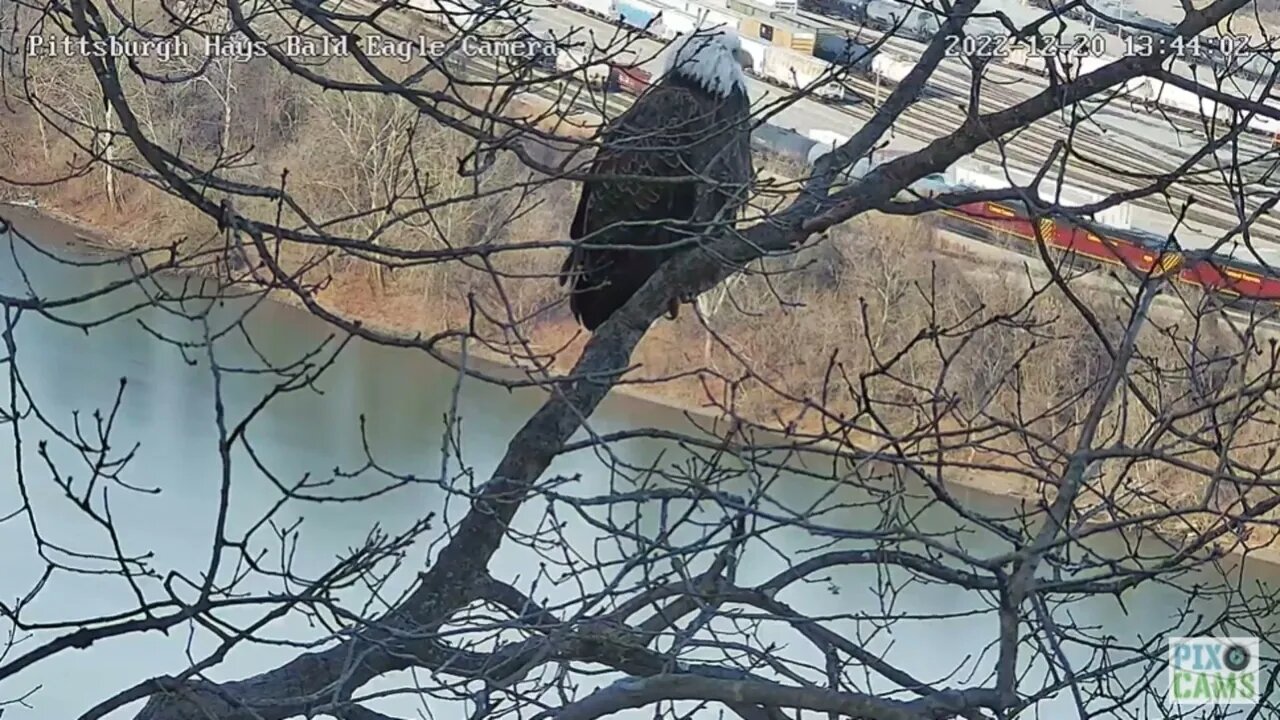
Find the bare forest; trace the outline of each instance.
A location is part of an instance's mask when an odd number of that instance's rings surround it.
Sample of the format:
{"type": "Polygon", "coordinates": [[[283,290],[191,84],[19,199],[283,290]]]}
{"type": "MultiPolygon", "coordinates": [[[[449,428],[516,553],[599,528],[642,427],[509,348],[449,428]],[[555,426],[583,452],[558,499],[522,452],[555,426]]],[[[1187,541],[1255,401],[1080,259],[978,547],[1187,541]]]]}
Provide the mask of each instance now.
{"type": "MultiPolygon", "coordinates": [[[[89,544],[103,579],[137,591],[130,604],[95,617],[51,618],[38,609],[47,580],[86,564],[35,549],[48,574],[0,585],[0,715],[47,718],[22,672],[76,651],[112,653],[111,642],[151,630],[216,637],[216,650],[85,706],[83,716],[168,720],[276,718],[595,718],[638,707],[651,718],[1030,718],[1057,697],[1070,717],[1212,717],[1201,710],[1165,706],[1161,638],[1121,639],[1071,618],[1081,602],[1123,603],[1149,584],[1171,588],[1182,605],[1156,608],[1171,634],[1262,635],[1264,688],[1253,718],[1275,713],[1274,588],[1245,587],[1239,557],[1274,560],[1280,506],[1275,486],[1280,415],[1280,347],[1271,306],[1242,304],[1159,276],[1099,266],[1044,248],[1019,255],[944,230],[927,199],[905,199],[898,191],[982,147],[1005,148],[1042,120],[1068,127],[1044,165],[1079,163],[1108,88],[1159,69],[1160,58],[1127,58],[1088,77],[1067,79],[1014,104],[974,102],[936,141],[857,180],[838,179],[913,103],[943,58],[943,36],[924,44],[915,67],[841,148],[807,169],[762,154],[749,210],[663,269],[618,316],[590,335],[573,322],[558,278],[582,174],[611,101],[583,82],[516,63],[412,63],[353,55],[303,59],[278,51],[246,59],[207,54],[206,37],[387,35],[457,37],[466,32],[394,3],[217,2],[5,0],[0,13],[0,198],[68,222],[142,287],[181,277],[182,298],[147,289],[147,304],[197,318],[200,299],[275,300],[303,308],[344,336],[426,355],[484,383],[542,389],[545,404],[483,471],[457,468],[430,481],[464,511],[426,509],[415,527],[370,530],[369,541],[317,578],[292,571],[289,547],[307,536],[271,523],[271,512],[337,491],[322,478],[278,478],[281,497],[243,537],[200,538],[216,559],[210,568],[160,568],[115,548],[105,497],[64,485],[76,512],[101,520],[103,537],[89,544]],[[956,651],[954,676],[915,678],[860,633],[928,621],[892,610],[914,583],[947,588],[975,603],[967,622],[987,623],[990,645],[956,651]],[[685,436],[654,427],[600,436],[591,427],[592,411],[609,393],[628,393],[687,410],[707,432],[685,436]],[[862,491],[880,526],[853,528],[775,501],[790,475],[862,491]],[[47,44],[74,37],[184,38],[192,53],[160,62],[29,52],[32,34],[47,44]],[[841,566],[877,568],[887,579],[869,591],[881,606],[834,618],[807,614],[802,599],[841,566]],[[223,659],[283,617],[306,617],[313,633],[279,668],[246,678],[223,659]],[[559,552],[573,522],[632,545],[617,563],[559,552]],[[658,439],[691,454],[682,466],[629,467],[610,453],[638,438],[658,439]],[[754,586],[737,581],[738,566],[781,553],[774,538],[789,532],[806,547],[781,574],[754,586]],[[489,561],[511,544],[544,554],[540,574],[504,578],[489,561]],[[571,453],[596,453],[606,471],[593,479],[555,477],[546,468],[571,453]],[[971,487],[1017,502],[1005,515],[979,512],[957,493],[971,487]],[[662,509],[661,533],[626,518],[629,502],[662,509]],[[966,549],[968,533],[990,534],[1002,552],[980,555],[966,549]],[[257,575],[287,578],[288,595],[248,589],[257,575]],[[1091,544],[1116,535],[1136,549],[1108,558],[1091,544]],[[272,558],[249,557],[253,532],[275,537],[272,558]],[[661,318],[667,297],[694,294],[675,320],[661,318]],[[512,530],[516,514],[546,513],[532,533],[512,530]],[[397,598],[377,589],[397,572],[411,579],[397,598]],[[944,532],[922,529],[922,508],[946,517],[944,532]],[[256,621],[223,620],[231,607],[259,613],[256,621]],[[500,362],[506,373],[471,367],[469,357],[500,362]],[[1227,609],[1194,619],[1207,597],[1227,609]],[[367,602],[342,595],[351,586],[371,588],[367,602]]],[[[1195,134],[1185,165],[1163,174],[1122,173],[1134,187],[1107,202],[1159,198],[1176,217],[1201,194],[1239,199],[1239,228],[1223,229],[1223,242],[1238,240],[1277,201],[1239,172],[1201,168],[1233,152],[1237,168],[1276,161],[1273,148],[1246,159],[1241,128],[1226,125],[1195,134]]],[[[224,503],[241,474],[267,472],[230,452],[253,443],[255,416],[274,401],[274,391],[246,416],[209,427],[223,453],[224,503]]],[[[115,493],[160,482],[113,466],[111,442],[59,435],[115,493]]],[[[6,424],[57,423],[23,387],[17,346],[6,331],[6,424]]],[[[121,289],[86,286],[67,298],[4,295],[10,327],[121,289]]],[[[19,476],[0,506],[0,525],[41,533],[26,484],[64,482],[51,460],[45,477],[19,476]]],[[[1193,36],[1252,3],[1222,0],[1191,9],[1178,31],[1193,36]]],[[[324,361],[258,368],[289,387],[323,383],[324,361]]],[[[217,379],[232,372],[214,359],[220,332],[208,331],[208,357],[178,344],[217,379]]],[[[605,55],[643,52],[622,34],[592,40],[605,55]]],[[[977,0],[940,4],[958,30],[977,0]]],[[[1048,212],[1054,203],[1022,187],[1010,195],[1048,212]]],[[[0,205],[0,224],[20,228],[24,211],[0,205]]],[[[381,494],[416,482],[396,475],[381,494]]],[[[15,439],[14,455],[40,452],[15,439]]]]}

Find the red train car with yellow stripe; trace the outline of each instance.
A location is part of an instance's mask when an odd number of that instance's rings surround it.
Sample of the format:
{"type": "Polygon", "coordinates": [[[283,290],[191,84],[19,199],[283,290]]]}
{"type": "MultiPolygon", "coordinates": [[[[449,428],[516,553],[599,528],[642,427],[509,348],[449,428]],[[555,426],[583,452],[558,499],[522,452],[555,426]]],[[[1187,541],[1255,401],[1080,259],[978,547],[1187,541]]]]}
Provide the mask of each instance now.
{"type": "Polygon", "coordinates": [[[1237,258],[1183,251],[1171,238],[1142,231],[1096,226],[1088,227],[1064,215],[1034,217],[1019,200],[973,202],[942,210],[950,224],[960,224],[970,231],[977,230],[989,240],[1028,254],[1035,254],[1035,243],[1040,242],[1060,252],[1100,264],[1124,267],[1137,274],[1158,276],[1176,273],[1176,280],[1214,292],[1220,292],[1249,301],[1280,302],[1280,279],[1278,270],[1237,258]]]}

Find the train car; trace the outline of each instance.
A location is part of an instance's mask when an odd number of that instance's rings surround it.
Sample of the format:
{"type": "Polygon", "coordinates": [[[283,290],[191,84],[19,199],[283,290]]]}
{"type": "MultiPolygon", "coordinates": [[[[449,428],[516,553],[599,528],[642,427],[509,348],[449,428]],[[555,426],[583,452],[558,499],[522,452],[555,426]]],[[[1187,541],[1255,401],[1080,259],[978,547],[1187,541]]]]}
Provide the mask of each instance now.
{"type": "MultiPolygon", "coordinates": [[[[1053,66],[1059,78],[1069,78],[1073,80],[1093,72],[1121,59],[1103,54],[1074,54],[1064,51],[1054,55],[1046,55],[1042,49],[1032,53],[1029,46],[1023,43],[1015,43],[1010,46],[1010,51],[1000,59],[1004,65],[1043,76],[1047,76],[1049,65],[1053,66]]],[[[1120,95],[1141,99],[1148,95],[1148,78],[1144,76],[1131,79],[1117,89],[1120,95]]]]}
{"type": "Polygon", "coordinates": [[[618,20],[626,27],[661,38],[665,36],[665,31],[662,20],[659,16],[662,11],[661,7],[643,0],[614,0],[614,6],[618,20]]]}
{"type": "Polygon", "coordinates": [[[1119,58],[1105,55],[1086,55],[1073,56],[1069,58],[1069,66],[1072,71],[1073,78],[1090,74],[1119,60],[1119,58]]]}
{"type": "Polygon", "coordinates": [[[873,55],[872,48],[868,45],[857,41],[844,34],[838,34],[831,32],[819,32],[813,56],[830,63],[865,71],[870,69],[873,55]]]}
{"type": "MultiPolygon", "coordinates": [[[[1037,253],[1032,243],[1041,242],[1073,259],[1099,264],[1123,266],[1137,273],[1160,272],[1161,263],[1170,264],[1169,258],[1176,256],[1176,251],[1145,242],[1138,242],[1138,236],[1122,237],[1119,231],[1100,234],[1062,216],[1032,216],[1024,203],[1016,200],[970,202],[942,212],[962,222],[970,222],[982,229],[993,242],[1027,254],[1037,253]]],[[[975,187],[954,187],[952,191],[986,189],[975,187]]]]}
{"type": "MultiPolygon", "coordinates": [[[[1089,74],[1120,60],[1120,57],[1105,55],[1086,55],[1068,58],[1070,78],[1074,79],[1089,74]]],[[[1130,79],[1121,85],[1111,88],[1116,94],[1134,100],[1149,101],[1151,92],[1150,77],[1140,76],[1130,79]]]]}
{"type": "Polygon", "coordinates": [[[628,66],[613,65],[610,67],[609,84],[611,89],[638,96],[644,93],[652,83],[652,73],[636,66],[628,66]]]}
{"type": "Polygon", "coordinates": [[[719,27],[725,27],[736,31],[739,26],[739,18],[729,13],[726,8],[725,10],[708,8],[700,10],[697,16],[699,20],[701,27],[711,29],[719,27]]]}
{"type": "Polygon", "coordinates": [[[572,73],[572,77],[585,83],[588,87],[597,88],[603,88],[608,84],[610,76],[610,65],[604,61],[591,63],[587,51],[582,51],[571,48],[560,48],[557,53],[555,61],[555,70],[559,73],[572,73]]]}
{"type": "Polygon", "coordinates": [[[1255,81],[1265,82],[1275,67],[1275,60],[1267,53],[1256,53],[1246,51],[1243,56],[1230,59],[1226,69],[1232,75],[1255,81]]]}
{"type": "Polygon", "coordinates": [[[1271,141],[1272,147],[1276,147],[1280,142],[1280,120],[1256,114],[1253,114],[1246,122],[1246,129],[1256,134],[1261,135],[1267,138],[1271,141]]]}
{"type": "Polygon", "coordinates": [[[797,16],[758,4],[752,0],[729,0],[729,11],[739,18],[737,28],[740,36],[798,52],[804,55],[812,55],[816,43],[818,26],[806,22],[797,16]]]}
{"type": "Polygon", "coordinates": [[[1064,37],[1060,42],[1057,38],[1046,36],[1035,41],[1034,45],[1023,42],[1010,43],[1009,52],[999,59],[1002,64],[1046,77],[1051,66],[1059,78],[1070,77],[1075,78],[1081,74],[1079,56],[1072,56],[1066,51],[1050,54],[1047,49],[1056,46],[1071,47],[1073,40],[1064,37]]]}
{"type": "Polygon", "coordinates": [[[691,35],[699,29],[699,22],[697,18],[682,11],[673,9],[663,9],[661,17],[661,23],[663,32],[662,37],[669,40],[681,35],[691,35]]]}
{"type": "Polygon", "coordinates": [[[859,25],[865,24],[866,18],[865,8],[866,0],[802,0],[797,4],[800,10],[822,16],[849,21],[859,25]]]}
{"type": "Polygon", "coordinates": [[[669,10],[673,10],[696,17],[704,6],[698,3],[685,0],[648,0],[652,4],[658,6],[662,9],[664,13],[669,10]]]}
{"type": "MultiPolygon", "coordinates": [[[[874,149],[867,155],[857,160],[845,174],[846,183],[861,179],[880,166],[911,154],[916,151],[899,148],[881,147],[874,149]]],[[[952,190],[946,179],[945,173],[934,173],[918,179],[899,192],[894,199],[900,202],[911,202],[924,198],[932,197],[952,190]]]]}
{"type": "Polygon", "coordinates": [[[850,136],[844,135],[828,130],[811,129],[805,134],[816,143],[809,151],[808,161],[810,166],[823,156],[829,154],[849,140],[850,136]]]}
{"type": "MultiPolygon", "coordinates": [[[[647,0],[647,4],[651,5],[661,10],[663,24],[687,27],[690,23],[684,17],[691,18],[695,27],[702,29],[711,29],[719,27],[727,27],[737,31],[739,19],[727,11],[727,0],[719,3],[688,0],[647,0]]],[[[684,34],[685,30],[678,30],[670,34],[684,34]]]]}
{"type": "MultiPolygon", "coordinates": [[[[1191,259],[1170,237],[1154,233],[1101,226],[1091,229],[1085,228],[1065,217],[1044,217],[1036,221],[1043,242],[1059,251],[1097,263],[1122,266],[1137,274],[1157,276],[1172,276],[1176,281],[1197,286],[1210,293],[1222,293],[1238,301],[1280,303],[1280,279],[1275,270],[1247,260],[1218,255],[1191,259]]],[[[1036,230],[1021,203],[1014,201],[969,203],[945,212],[966,222],[972,222],[987,230],[1025,243],[1036,239],[1036,230]]]]}
{"type": "Polygon", "coordinates": [[[752,144],[755,149],[787,161],[803,165],[807,163],[811,150],[818,142],[792,129],[768,123],[763,123],[752,130],[752,144]]]}
{"type": "Polygon", "coordinates": [[[917,63],[913,62],[882,50],[874,55],[871,59],[870,66],[872,73],[881,78],[895,84],[901,83],[917,63]]]}
{"type": "Polygon", "coordinates": [[[750,57],[752,62],[752,66],[749,72],[758,77],[764,77],[764,61],[769,45],[758,41],[743,37],[740,41],[742,48],[750,57]]]}
{"type": "Polygon", "coordinates": [[[1042,76],[1047,75],[1047,66],[1046,59],[1043,54],[1031,52],[1031,47],[1024,43],[1011,43],[1009,53],[1005,56],[1000,58],[1000,62],[1006,66],[1042,76]]]}
{"type": "Polygon", "coordinates": [[[1020,249],[1024,252],[1035,249],[1026,244],[1036,240],[1036,225],[1045,244],[1074,257],[1097,263],[1122,266],[1139,275],[1170,276],[1177,281],[1199,287],[1207,292],[1224,294],[1234,301],[1280,303],[1280,276],[1276,270],[1251,261],[1227,256],[1191,257],[1168,236],[1137,230],[1101,226],[1086,228],[1065,217],[1041,217],[1033,225],[1023,205],[1016,201],[972,203],[944,211],[949,217],[981,227],[991,239],[999,241],[1001,237],[1023,245],[1020,249]]]}
{"type": "Polygon", "coordinates": [[[1215,256],[1208,258],[1200,258],[1188,263],[1181,271],[1179,279],[1187,283],[1199,286],[1207,292],[1224,294],[1251,302],[1280,302],[1280,279],[1275,268],[1267,268],[1259,264],[1239,258],[1215,256]]]}
{"type": "Polygon", "coordinates": [[[575,9],[598,18],[607,20],[611,22],[616,21],[618,17],[618,13],[614,5],[614,0],[563,0],[565,4],[575,9]]]}
{"type": "MultiPolygon", "coordinates": [[[[977,187],[988,190],[1006,189],[1012,186],[1027,187],[1034,178],[1032,174],[1013,168],[1001,167],[977,160],[969,159],[957,163],[947,170],[949,180],[958,185],[977,187]]],[[[1068,214],[1073,208],[1100,203],[1104,196],[1061,182],[1055,177],[1042,180],[1039,189],[1040,196],[1047,202],[1057,202],[1068,214]]],[[[1099,211],[1090,218],[1094,223],[1120,229],[1131,228],[1132,206],[1126,202],[1099,211]]]]}
{"type": "Polygon", "coordinates": [[[1195,119],[1209,119],[1228,120],[1231,114],[1228,108],[1212,100],[1164,81],[1151,78],[1144,78],[1149,82],[1146,101],[1150,105],[1156,105],[1178,114],[1195,119]]]}
{"type": "Polygon", "coordinates": [[[814,57],[805,55],[775,46],[766,47],[762,71],[762,77],[782,87],[790,89],[802,89],[812,86],[812,92],[819,97],[834,102],[843,101],[846,97],[846,91],[843,84],[829,77],[834,69],[832,65],[814,57]]]}
{"type": "Polygon", "coordinates": [[[870,0],[865,6],[864,11],[867,25],[886,32],[895,30],[898,35],[926,42],[939,32],[941,25],[937,12],[913,3],[906,3],[895,0],[870,0]]]}

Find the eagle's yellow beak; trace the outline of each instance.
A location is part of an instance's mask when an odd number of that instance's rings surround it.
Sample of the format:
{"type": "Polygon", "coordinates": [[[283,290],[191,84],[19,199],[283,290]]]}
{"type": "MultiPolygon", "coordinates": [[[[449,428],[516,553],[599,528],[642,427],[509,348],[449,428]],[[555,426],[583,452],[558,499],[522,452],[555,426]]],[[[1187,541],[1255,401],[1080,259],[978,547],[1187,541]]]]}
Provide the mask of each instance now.
{"type": "Polygon", "coordinates": [[[734,50],[734,57],[743,69],[752,69],[754,65],[752,57],[747,51],[741,48],[734,50]]]}

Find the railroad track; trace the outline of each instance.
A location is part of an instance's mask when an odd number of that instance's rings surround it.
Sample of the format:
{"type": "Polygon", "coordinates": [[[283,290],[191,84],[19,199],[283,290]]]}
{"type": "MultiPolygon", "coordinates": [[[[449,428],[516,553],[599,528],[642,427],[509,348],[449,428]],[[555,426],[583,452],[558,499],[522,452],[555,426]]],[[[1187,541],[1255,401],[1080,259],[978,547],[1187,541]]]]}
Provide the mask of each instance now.
{"type": "MultiPolygon", "coordinates": [[[[973,154],[980,160],[998,165],[1005,164],[1026,171],[1038,169],[1048,155],[1051,146],[1062,137],[1062,130],[1052,126],[1053,120],[1047,119],[1020,131],[1002,155],[986,145],[973,154]]],[[[922,99],[897,118],[894,131],[927,143],[938,136],[940,116],[958,126],[963,118],[961,111],[946,100],[922,99]]],[[[1211,188],[1179,183],[1175,190],[1196,195],[1199,204],[1187,213],[1187,221],[1220,231],[1239,223],[1230,197],[1209,198],[1211,188]]],[[[1135,161],[1136,152],[1114,144],[1095,130],[1086,126],[1077,126],[1075,136],[1086,139],[1103,152],[1097,159],[1118,166],[1126,163],[1137,172],[1156,175],[1168,173],[1173,164],[1153,160],[1135,161]]],[[[1135,184],[1094,169],[1074,158],[1068,164],[1068,183],[1106,192],[1130,190],[1135,184]]],[[[583,98],[571,104],[574,111],[589,111],[611,116],[628,106],[631,99],[614,95],[602,107],[583,98]]],[[[1280,240],[1280,221],[1264,216],[1250,229],[1255,238],[1274,243],[1280,240]]],[[[982,109],[987,112],[1023,99],[1004,87],[994,93],[1011,98],[1007,104],[1000,98],[988,97],[982,109]]],[[[1158,197],[1134,201],[1135,206],[1168,215],[1168,202],[1158,197]]],[[[954,68],[940,68],[938,75],[948,80],[942,87],[958,93],[967,92],[967,86],[957,88],[958,74],[954,68]]],[[[863,108],[822,105],[864,123],[872,113],[863,108]]],[[[639,56],[656,56],[662,44],[649,40],[637,40],[639,56]]],[[[401,29],[434,30],[431,26],[402,14],[399,18],[401,29]]],[[[861,78],[851,78],[850,83],[859,94],[873,95],[875,90],[871,82],[861,78]]],[[[619,29],[590,16],[573,10],[575,17],[588,21],[580,24],[590,28],[592,23],[612,32],[619,29]]],[[[769,101],[775,101],[786,96],[787,92],[762,84],[769,101]]],[[[908,40],[892,38],[885,45],[902,53],[908,40]]],[[[366,10],[372,9],[372,4],[348,0],[344,4],[366,10]]],[[[549,91],[537,93],[546,99],[555,93],[549,91]]],[[[435,30],[442,37],[444,30],[435,30]]]]}
{"type": "MultiPolygon", "coordinates": [[[[1137,184],[1091,167],[1086,157],[1098,163],[1131,170],[1136,175],[1160,176],[1174,172],[1175,164],[1138,160],[1142,156],[1131,149],[1118,147],[1095,130],[1083,124],[1076,127],[1074,149],[1079,157],[1069,158],[1067,164],[1067,183],[1110,193],[1133,190],[1137,184]]],[[[1007,164],[1024,171],[1035,171],[1043,165],[1054,143],[1065,136],[1065,127],[1055,130],[1047,124],[1057,121],[1047,119],[1018,132],[1017,137],[1005,145],[1002,153],[986,145],[973,153],[977,159],[997,165],[1007,164]]],[[[1176,202],[1194,193],[1198,202],[1185,216],[1189,223],[1219,230],[1236,225],[1239,221],[1230,196],[1223,196],[1223,187],[1217,184],[1199,185],[1184,181],[1174,184],[1171,192],[1176,202]]],[[[938,137],[938,116],[956,112],[955,108],[936,101],[921,101],[900,116],[894,127],[911,137],[927,142],[938,137]]],[[[1280,220],[1264,214],[1253,222],[1251,233],[1265,241],[1280,242],[1280,220]]],[[[1160,195],[1130,202],[1136,207],[1167,214],[1169,205],[1160,195]]],[[[863,123],[870,118],[871,112],[855,108],[840,109],[863,123]]],[[[1196,166],[1204,174],[1215,170],[1214,161],[1207,159],[1196,166]]],[[[984,111],[998,109],[1003,103],[994,108],[984,104],[984,111]]]]}
{"type": "MultiPolygon", "coordinates": [[[[1190,185],[1176,182],[1173,188],[1196,196],[1200,208],[1187,213],[1187,220],[1222,232],[1240,222],[1235,207],[1236,198],[1222,185],[1190,185]]],[[[1182,161],[1140,155],[1087,126],[1076,126],[1076,135],[1083,135],[1103,153],[1101,159],[1116,163],[1120,160],[1141,174],[1162,175],[1170,173],[1182,161]]],[[[1014,68],[991,66],[1000,81],[1019,84],[1031,88],[1029,93],[1016,93],[1010,85],[990,82],[984,95],[983,111],[997,110],[1022,101],[1045,86],[1039,77],[1014,68]]],[[[1032,126],[1024,137],[1037,141],[1030,148],[1009,155],[1031,160],[1023,171],[1039,166],[1064,129],[1032,126]]],[[[926,107],[907,110],[906,117],[913,130],[921,126],[937,128],[936,112],[958,123],[962,119],[955,108],[938,99],[926,99],[917,104],[926,107]],[[927,111],[931,119],[911,117],[927,111]]],[[[943,60],[933,78],[936,84],[961,97],[967,96],[969,81],[967,70],[959,61],[943,60]]],[[[1084,184],[1111,192],[1133,189],[1135,184],[1068,162],[1068,168],[1084,176],[1085,184],[1076,179],[1068,179],[1073,184],[1084,184]]],[[[858,32],[873,42],[883,37],[883,33],[836,19],[799,10],[800,15],[811,22],[841,31],[858,32]]],[[[1273,243],[1280,242],[1280,218],[1263,215],[1251,227],[1251,234],[1273,243]]],[[[1241,149],[1248,159],[1277,156],[1250,134],[1242,133],[1241,149]]],[[[885,42],[885,49],[909,56],[918,56],[924,47],[915,41],[891,36],[885,42]]],[[[1107,132],[1125,136],[1150,146],[1154,144],[1170,156],[1178,157],[1172,148],[1150,142],[1150,138],[1139,138],[1113,125],[1107,132]]],[[[1167,204],[1158,198],[1148,198],[1133,203],[1139,207],[1167,214],[1167,204]]],[[[1109,111],[1124,121],[1142,123],[1147,119],[1135,113],[1125,113],[1112,103],[1109,111]]],[[[1201,159],[1196,168],[1202,171],[1216,171],[1216,158],[1201,159]]],[[[1194,127],[1194,121],[1170,114],[1184,131],[1194,127]]],[[[937,134],[935,130],[917,139],[932,140],[937,134]]],[[[994,154],[984,157],[981,149],[976,155],[989,162],[994,154]]],[[[1257,208],[1257,202],[1246,202],[1247,209],[1257,208]]]]}
{"type": "MultiPolygon", "coordinates": [[[[1053,119],[1048,118],[1022,131],[1002,156],[986,147],[974,154],[978,159],[999,164],[1010,160],[1013,167],[1026,171],[1038,169],[1054,143],[1063,136],[1063,129],[1052,127],[1053,119]]],[[[1175,202],[1195,193],[1198,203],[1185,217],[1189,223],[1219,230],[1235,226],[1239,221],[1231,197],[1221,192],[1221,187],[1182,184],[1171,189],[1175,202]]],[[[961,111],[945,100],[923,99],[896,119],[895,131],[924,143],[938,137],[939,116],[949,119],[956,128],[963,119],[961,111]]],[[[1169,173],[1176,163],[1153,163],[1134,159],[1142,156],[1129,148],[1115,146],[1101,133],[1083,125],[1074,130],[1076,137],[1085,137],[1104,153],[1095,159],[1117,166],[1128,165],[1137,174],[1158,176],[1169,173]]],[[[1073,159],[1067,163],[1069,184],[1114,192],[1134,189],[1136,185],[1092,168],[1085,162],[1073,159]]],[[[935,76],[944,80],[936,83],[954,95],[967,96],[967,78],[957,60],[944,61],[935,76]]],[[[1280,221],[1265,216],[1254,223],[1252,233],[1264,240],[1280,241],[1280,221]]],[[[1161,197],[1151,197],[1132,202],[1135,207],[1167,216],[1170,203],[1161,197]]],[[[864,110],[822,103],[825,107],[864,122],[871,114],[864,110]]],[[[871,96],[875,91],[872,82],[854,77],[847,82],[860,95],[871,96]]],[[[1000,109],[1025,98],[1016,96],[1008,103],[992,104],[993,93],[987,95],[982,110],[1000,109]]],[[[911,41],[891,37],[886,46],[901,53],[911,41]]],[[[566,8],[595,24],[617,29],[591,16],[566,8]]],[[[774,101],[787,93],[774,90],[766,90],[774,101]]],[[[648,54],[656,51],[659,44],[642,40],[653,45],[648,54]]],[[[1201,170],[1211,169],[1210,161],[1200,165],[1201,170]]],[[[837,23],[827,22],[828,27],[841,28],[837,23]]],[[[912,45],[917,55],[920,48],[912,45]]]]}
{"type": "MultiPolygon", "coordinates": [[[[989,247],[995,252],[1008,253],[1015,257],[1026,254],[1026,248],[1022,248],[1022,252],[1009,248],[1002,244],[992,242],[974,227],[965,226],[966,232],[958,233],[973,241],[980,242],[989,247]]],[[[440,36],[446,34],[443,29],[436,28],[409,17],[402,17],[396,23],[399,32],[411,32],[415,31],[440,36]]],[[[632,103],[632,98],[616,95],[604,97],[604,111],[612,116],[614,111],[620,112],[632,103]]],[[[546,83],[541,85],[538,94],[559,104],[563,102],[565,95],[560,83],[546,83]]],[[[500,72],[498,62],[472,59],[469,63],[468,72],[479,69],[495,78],[500,72]]],[[[601,108],[594,102],[581,99],[581,93],[576,98],[570,101],[568,109],[599,112],[601,108]]],[[[946,222],[948,218],[940,216],[941,222],[934,224],[945,231],[956,233],[957,228],[946,222]]],[[[573,80],[568,83],[576,84],[573,80]]]]}

